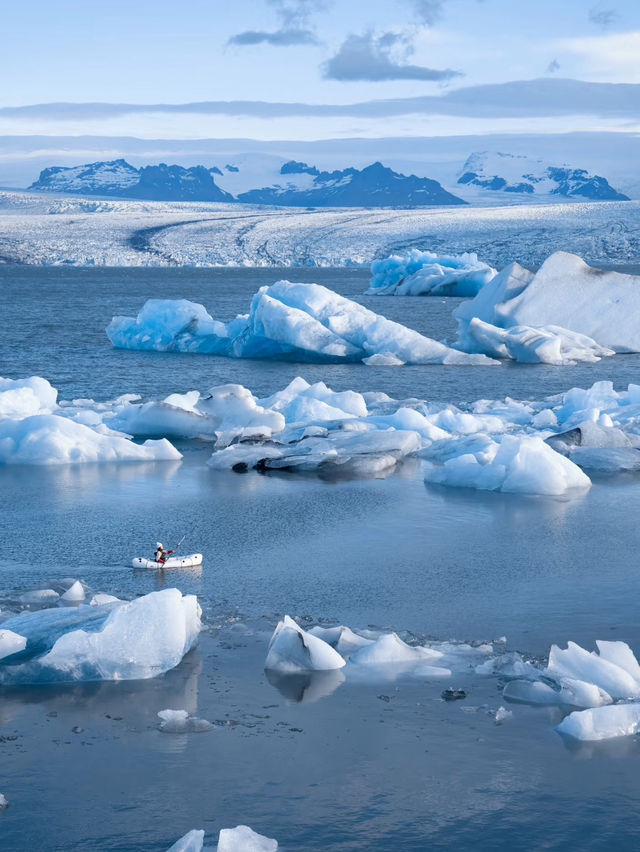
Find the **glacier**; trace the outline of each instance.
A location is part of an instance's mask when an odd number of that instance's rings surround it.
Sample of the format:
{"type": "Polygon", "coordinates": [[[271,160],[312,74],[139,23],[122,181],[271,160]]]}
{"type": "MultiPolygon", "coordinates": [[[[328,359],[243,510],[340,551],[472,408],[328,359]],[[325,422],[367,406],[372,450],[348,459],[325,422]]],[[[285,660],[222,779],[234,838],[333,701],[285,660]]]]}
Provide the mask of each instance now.
{"type": "Polygon", "coordinates": [[[479,260],[476,253],[464,253],[460,255],[439,255],[433,252],[411,249],[406,255],[392,255],[386,259],[374,261],[371,265],[372,275],[369,288],[366,293],[370,295],[394,295],[421,296],[425,295],[470,297],[475,295],[496,276],[497,271],[487,264],[479,260]]]}
{"type": "Polygon", "coordinates": [[[183,595],[178,589],[169,588],[147,594],[132,601],[27,612],[12,616],[3,622],[3,632],[10,631],[25,640],[23,647],[16,640],[15,651],[0,658],[0,685],[82,682],[110,680],[131,680],[152,678],[174,668],[195,645],[201,628],[201,611],[195,595],[183,595]]]}
{"type": "Polygon", "coordinates": [[[240,315],[227,324],[214,320],[202,305],[184,300],[148,300],[135,318],[114,316],[106,330],[109,340],[117,348],[198,353],[240,358],[268,358],[320,362],[357,362],[375,355],[393,356],[399,362],[407,364],[486,365],[497,363],[481,354],[465,354],[379,315],[321,285],[288,282],[283,280],[269,286],[261,287],[252,299],[249,315],[240,315]]]}

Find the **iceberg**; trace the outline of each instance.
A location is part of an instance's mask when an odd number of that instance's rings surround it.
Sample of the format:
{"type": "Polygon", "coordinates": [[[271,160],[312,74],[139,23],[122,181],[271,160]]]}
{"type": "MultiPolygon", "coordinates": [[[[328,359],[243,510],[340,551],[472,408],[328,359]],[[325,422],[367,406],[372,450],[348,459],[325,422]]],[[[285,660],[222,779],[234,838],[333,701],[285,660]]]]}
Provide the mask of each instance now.
{"type": "Polygon", "coordinates": [[[248,315],[240,315],[226,325],[214,320],[202,305],[184,300],[148,300],[136,318],[115,316],[105,331],[113,345],[119,348],[182,352],[194,352],[240,358],[266,358],[318,362],[357,362],[375,355],[391,356],[405,364],[487,365],[495,362],[482,354],[467,354],[426,337],[413,330],[379,315],[321,285],[282,281],[261,288],[253,297],[248,315]]]}
{"type": "Polygon", "coordinates": [[[571,712],[556,728],[557,732],[572,738],[585,741],[595,741],[636,734],[640,726],[640,703],[631,703],[600,707],[571,712]]]}
{"type": "Polygon", "coordinates": [[[195,644],[201,627],[199,606],[194,595],[183,596],[177,589],[165,589],[142,596],[128,603],[86,606],[24,613],[5,620],[3,627],[27,638],[24,649],[0,660],[0,684],[28,684],[85,681],[146,679],[159,675],[175,667],[195,644]]]}
{"type": "Polygon", "coordinates": [[[497,271],[485,263],[479,260],[476,253],[466,253],[459,255],[441,256],[432,252],[412,249],[405,255],[392,255],[385,259],[372,262],[371,268],[372,276],[367,295],[392,295],[421,296],[425,295],[470,297],[475,295],[496,276],[497,271]]]}
{"type": "Polygon", "coordinates": [[[350,658],[350,664],[373,666],[398,664],[402,665],[411,664],[422,664],[438,660],[443,657],[442,652],[423,647],[410,646],[401,640],[396,633],[384,634],[374,642],[357,650],[350,658]]]}
{"type": "Polygon", "coordinates": [[[629,646],[622,642],[598,642],[599,654],[588,652],[575,643],[570,641],[564,650],[555,645],[551,647],[548,664],[543,674],[557,680],[568,678],[595,684],[615,700],[640,697],[640,677],[638,677],[638,664],[629,646]]]}
{"type": "Polygon", "coordinates": [[[240,825],[232,829],[221,829],[218,838],[217,852],[275,852],[278,848],[278,841],[259,834],[246,825],[240,825]]]}
{"type": "Polygon", "coordinates": [[[182,837],[167,850],[167,852],[202,852],[204,841],[205,831],[203,830],[193,829],[182,837]]]}
{"type": "Polygon", "coordinates": [[[0,629],[0,660],[24,650],[27,642],[26,638],[10,630],[4,629],[0,629]]]}
{"type": "Polygon", "coordinates": [[[469,335],[469,324],[474,317],[504,329],[522,325],[542,329],[552,325],[586,336],[605,348],[617,352],[640,352],[640,330],[636,321],[640,305],[640,277],[591,267],[578,256],[564,252],[556,252],[546,259],[538,271],[534,274],[513,263],[497,276],[471,301],[461,306],[454,312],[459,324],[459,345],[466,351],[473,351],[473,340],[469,335]]]}
{"type": "Polygon", "coordinates": [[[164,733],[179,733],[206,732],[213,729],[214,725],[207,720],[192,716],[185,710],[176,710],[166,709],[158,712],[158,717],[162,720],[158,729],[164,733]]]}
{"type": "Polygon", "coordinates": [[[556,452],[539,437],[504,435],[499,443],[486,437],[474,450],[464,441],[458,454],[448,458],[441,464],[430,463],[425,473],[426,481],[436,484],[485,490],[537,495],[561,496],[577,489],[588,489],[592,483],[589,477],[573,462],[556,452]]]}
{"type": "Polygon", "coordinates": [[[284,673],[292,673],[308,671],[327,671],[344,667],[346,662],[342,656],[326,642],[316,636],[302,630],[294,620],[285,615],[283,620],[279,622],[270,641],[265,666],[266,670],[272,670],[284,673]]]}
{"type": "Polygon", "coordinates": [[[57,407],[57,391],[46,379],[36,376],[25,379],[14,380],[6,378],[0,378],[0,418],[22,419],[31,415],[42,413],[49,413],[57,407]]]}

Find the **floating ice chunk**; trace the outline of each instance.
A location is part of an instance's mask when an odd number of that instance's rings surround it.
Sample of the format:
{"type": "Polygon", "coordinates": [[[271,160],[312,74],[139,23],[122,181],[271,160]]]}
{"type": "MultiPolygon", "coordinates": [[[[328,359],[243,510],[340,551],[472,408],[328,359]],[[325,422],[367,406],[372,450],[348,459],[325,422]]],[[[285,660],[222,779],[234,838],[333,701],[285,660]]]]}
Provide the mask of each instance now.
{"type": "Polygon", "coordinates": [[[221,829],[219,833],[217,852],[276,852],[279,843],[275,840],[254,832],[250,827],[244,825],[240,825],[232,829],[221,829]]]}
{"type": "Polygon", "coordinates": [[[4,795],[0,793],[0,813],[2,813],[9,806],[9,802],[8,801],[4,795]]]}
{"type": "Polygon", "coordinates": [[[540,681],[519,680],[508,681],[503,690],[503,698],[510,702],[537,705],[556,705],[562,703],[560,697],[559,692],[547,684],[540,681]]]}
{"type": "Polygon", "coordinates": [[[537,327],[555,324],[591,337],[602,345],[618,352],[640,352],[640,331],[636,319],[640,305],[640,277],[590,267],[580,257],[564,252],[556,252],[547,259],[521,293],[496,304],[495,310],[499,320],[497,324],[504,326],[522,324],[537,327]]]}
{"type": "Polygon", "coordinates": [[[68,602],[83,602],[85,599],[85,591],[81,581],[74,581],[72,585],[61,596],[61,600],[68,602]]]}
{"type": "Polygon", "coordinates": [[[98,593],[93,595],[89,603],[92,606],[102,606],[115,603],[119,603],[122,601],[115,596],[109,594],[103,593],[98,593]]]}
{"type": "Polygon", "coordinates": [[[213,729],[214,725],[209,721],[189,715],[188,711],[184,710],[176,710],[166,709],[158,712],[161,722],[158,729],[164,733],[178,733],[205,732],[213,729]]]}
{"type": "Polygon", "coordinates": [[[143,679],[153,677],[174,668],[194,645],[200,630],[200,609],[194,595],[183,596],[177,589],[164,589],[112,608],[82,606],[71,611],[62,610],[27,613],[8,620],[4,625],[27,637],[27,646],[23,654],[26,662],[16,665],[22,659],[15,655],[11,658],[12,666],[0,666],[0,683],[31,683],[143,679]]]}
{"type": "Polygon", "coordinates": [[[168,849],[167,852],[202,852],[204,841],[205,831],[193,829],[186,834],[168,849]]]}
{"type": "Polygon", "coordinates": [[[333,392],[323,381],[310,385],[302,377],[297,377],[284,389],[265,399],[260,400],[260,404],[283,414],[287,423],[292,423],[329,420],[356,417],[366,417],[368,413],[367,405],[362,394],[352,391],[333,392]]]}
{"type": "Polygon", "coordinates": [[[0,378],[0,418],[22,419],[28,416],[40,413],[49,413],[57,407],[57,391],[46,379],[36,376],[25,379],[12,380],[7,378],[0,378]]]}
{"type": "Polygon", "coordinates": [[[182,458],[181,454],[165,439],[154,441],[148,439],[142,446],[108,429],[104,435],[87,426],[54,414],[39,414],[20,420],[0,420],[0,463],[15,464],[56,464],[89,462],[175,460],[182,458]]]}
{"type": "Polygon", "coordinates": [[[595,363],[601,359],[615,354],[613,350],[602,346],[588,336],[551,324],[541,327],[518,325],[503,329],[473,317],[466,327],[464,337],[457,346],[465,351],[482,353],[495,358],[506,358],[527,363],[545,363],[555,365],[567,365],[579,362],[595,363]]]}
{"type": "Polygon", "coordinates": [[[345,664],[343,657],[333,648],[321,639],[301,629],[293,619],[286,615],[283,620],[278,623],[270,642],[264,668],[284,672],[312,671],[316,670],[323,671],[342,668],[345,664]]]}
{"type": "Polygon", "coordinates": [[[572,678],[561,678],[558,682],[560,686],[559,697],[561,703],[582,708],[596,707],[612,703],[612,697],[606,691],[596,684],[572,678]]]}
{"type": "Polygon", "coordinates": [[[23,650],[26,646],[27,642],[26,638],[10,630],[4,629],[0,629],[0,659],[2,659],[23,650]]]}
{"type": "Polygon", "coordinates": [[[427,251],[411,249],[405,256],[393,255],[383,260],[374,261],[371,266],[372,276],[367,294],[376,295],[399,295],[420,296],[424,295],[457,296],[467,297],[475,295],[498,274],[495,269],[480,261],[475,253],[465,253],[461,255],[443,256],[427,251]]]}
{"type": "Polygon", "coordinates": [[[442,652],[428,648],[408,645],[395,633],[383,635],[374,642],[360,649],[353,654],[350,659],[351,664],[372,666],[392,664],[402,664],[411,663],[422,664],[443,658],[442,652]]]}
{"type": "Polygon", "coordinates": [[[633,678],[640,683],[640,666],[633,652],[627,643],[619,641],[596,640],[596,644],[600,658],[613,663],[625,671],[633,678]]]}
{"type": "Polygon", "coordinates": [[[540,675],[540,670],[530,663],[524,660],[521,655],[516,652],[508,652],[496,657],[492,657],[484,662],[475,667],[476,674],[485,675],[498,675],[511,678],[523,678],[536,680],[540,675]]]}
{"type": "Polygon", "coordinates": [[[343,656],[348,656],[358,649],[372,644],[374,640],[359,635],[344,625],[340,625],[332,628],[325,628],[318,626],[312,627],[308,632],[312,635],[317,636],[337,650],[343,656]]]}
{"type": "Polygon", "coordinates": [[[369,366],[377,366],[392,367],[403,366],[405,362],[392,353],[388,352],[383,352],[372,355],[362,359],[363,363],[369,366]]]}
{"type": "Polygon", "coordinates": [[[495,712],[495,723],[498,725],[507,720],[513,718],[513,712],[502,706],[495,712]]]}
{"type": "Polygon", "coordinates": [[[440,467],[433,464],[425,471],[425,480],[437,484],[486,490],[555,496],[562,495],[574,489],[584,489],[590,487],[591,481],[573,462],[553,450],[539,437],[505,435],[499,444],[491,440],[476,451],[466,452],[467,446],[463,445],[459,455],[448,458],[440,467]]]}
{"type": "Polygon", "coordinates": [[[20,602],[30,604],[42,604],[51,602],[59,599],[59,593],[52,589],[39,589],[26,592],[19,597],[20,602]]]}
{"type": "MultiPolygon", "coordinates": [[[[563,650],[555,645],[551,647],[548,664],[544,674],[558,680],[570,678],[594,684],[604,690],[615,700],[640,696],[640,681],[628,671],[632,664],[629,654],[633,656],[631,649],[624,650],[620,648],[607,648],[604,652],[626,663],[624,667],[604,657],[587,651],[573,642],[568,642],[568,648],[563,650]]],[[[622,646],[626,643],[611,643],[622,646]]]]}
{"type": "Polygon", "coordinates": [[[637,734],[640,724],[640,703],[635,703],[607,706],[575,711],[568,715],[555,729],[560,733],[583,741],[594,741],[637,734]]]}
{"type": "Polygon", "coordinates": [[[136,318],[114,317],[106,331],[113,345],[121,348],[210,353],[242,358],[274,358],[309,361],[358,361],[376,354],[392,355],[401,362],[413,364],[494,364],[485,356],[460,352],[395,322],[391,321],[320,285],[280,281],[268,287],[262,287],[252,299],[249,317],[237,318],[226,326],[214,321],[202,306],[182,300],[149,300],[136,318]]]}

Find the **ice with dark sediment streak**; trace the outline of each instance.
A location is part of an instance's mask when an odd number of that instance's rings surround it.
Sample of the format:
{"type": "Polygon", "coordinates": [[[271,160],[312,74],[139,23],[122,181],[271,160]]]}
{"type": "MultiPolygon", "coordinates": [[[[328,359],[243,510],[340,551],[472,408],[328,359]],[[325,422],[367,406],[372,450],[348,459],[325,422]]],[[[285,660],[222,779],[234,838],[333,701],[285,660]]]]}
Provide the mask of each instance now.
{"type": "Polygon", "coordinates": [[[24,613],[10,618],[3,623],[3,629],[11,630],[26,639],[25,647],[0,660],[0,684],[28,684],[85,681],[144,679],[154,677],[175,667],[195,644],[201,627],[199,605],[194,595],[183,596],[178,589],[164,589],[127,602],[60,608],[24,613]]]}
{"type": "Polygon", "coordinates": [[[379,354],[406,364],[485,365],[498,363],[481,354],[466,354],[377,314],[321,285],[280,281],[258,291],[253,298],[248,315],[240,315],[227,324],[214,320],[202,305],[184,300],[148,300],[136,317],[114,316],[106,332],[113,345],[119,348],[182,352],[193,352],[239,358],[263,358],[318,362],[357,362],[379,354]]]}
{"type": "Polygon", "coordinates": [[[345,659],[333,648],[329,644],[318,637],[304,631],[293,619],[285,615],[283,620],[279,622],[270,641],[265,664],[266,669],[287,673],[294,673],[302,671],[325,671],[345,667],[345,659]]]}

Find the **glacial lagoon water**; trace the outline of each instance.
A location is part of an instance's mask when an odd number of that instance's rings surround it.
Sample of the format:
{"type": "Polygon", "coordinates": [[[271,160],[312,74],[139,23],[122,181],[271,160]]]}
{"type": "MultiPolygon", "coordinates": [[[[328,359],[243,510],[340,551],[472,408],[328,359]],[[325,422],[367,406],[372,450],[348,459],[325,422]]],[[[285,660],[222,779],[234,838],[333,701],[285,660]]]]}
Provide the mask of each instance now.
{"type": "MultiPolygon", "coordinates": [[[[362,627],[377,627],[434,638],[478,641],[507,636],[508,647],[536,659],[570,638],[591,649],[595,639],[623,639],[639,651],[640,478],[634,474],[596,477],[589,493],[562,501],[425,486],[417,460],[384,479],[329,481],[310,476],[218,473],[205,467],[209,448],[185,441],[183,463],[0,468],[0,609],[12,608],[19,593],[57,578],[79,576],[95,589],[132,598],[164,585],[199,594],[207,625],[198,649],[170,674],[148,682],[0,690],[0,789],[12,804],[0,817],[0,848],[8,850],[163,850],[192,827],[204,827],[211,845],[219,828],[245,823],[278,840],[284,850],[563,849],[636,849],[640,838],[638,742],[635,738],[571,748],[553,730],[559,711],[513,705],[514,717],[496,726],[493,713],[503,702],[497,679],[468,675],[448,681],[410,680],[322,685],[327,697],[315,702],[268,681],[262,669],[269,636],[282,613],[362,627]],[[186,534],[184,547],[206,554],[201,571],[133,572],[129,560],[162,539],[169,546],[186,534]],[[157,711],[182,708],[219,724],[208,734],[166,735],[157,731],[157,711]],[[465,702],[444,703],[439,695],[446,684],[467,689],[465,702]]],[[[0,351],[0,374],[14,378],[39,373],[59,388],[61,397],[107,399],[129,391],[156,398],[174,392],[238,381],[262,396],[281,388],[298,374],[336,389],[381,390],[394,396],[458,402],[484,398],[536,398],[609,378],[619,390],[640,377],[640,358],[629,355],[569,368],[517,365],[488,368],[419,367],[395,369],[230,360],[210,357],[112,350],[103,331],[112,314],[135,314],[147,297],[191,298],[225,321],[245,310],[256,287],[281,278],[317,281],[438,339],[454,336],[450,312],[456,300],[362,297],[368,274],[357,270],[48,269],[0,267],[4,325],[0,351]]]]}

